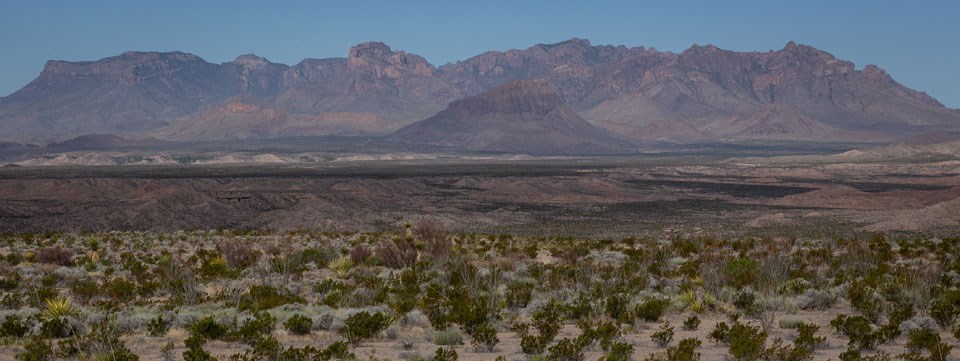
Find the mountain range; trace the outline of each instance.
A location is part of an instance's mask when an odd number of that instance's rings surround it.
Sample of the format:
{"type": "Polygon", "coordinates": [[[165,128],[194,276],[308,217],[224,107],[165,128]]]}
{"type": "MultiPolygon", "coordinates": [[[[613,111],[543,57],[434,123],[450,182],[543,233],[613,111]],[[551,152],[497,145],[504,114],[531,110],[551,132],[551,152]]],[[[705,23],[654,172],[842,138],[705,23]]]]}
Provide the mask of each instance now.
{"type": "Polygon", "coordinates": [[[574,148],[590,153],[635,142],[652,141],[696,142],[726,140],[782,140],[854,142],[888,142],[935,133],[960,130],[960,110],[946,108],[934,98],[901,85],[882,69],[870,64],[861,69],[822,50],[790,42],[781,50],[762,52],[738,52],[697,45],[677,54],[639,47],[593,45],[587,40],[573,39],[555,44],[539,44],[522,50],[490,51],[462,61],[437,67],[418,55],[392,49],[383,43],[367,42],[350,48],[346,58],[308,59],[290,67],[253,55],[243,55],[228,63],[214,64],[186,52],[130,52],[96,61],[77,62],[49,61],[35,80],[0,101],[0,141],[47,145],[90,133],[174,141],[218,140],[321,135],[388,135],[399,141],[449,145],[481,150],[520,151],[514,142],[499,142],[508,134],[540,149],[565,153],[574,148]],[[517,128],[519,123],[530,122],[531,126],[517,128]]]}

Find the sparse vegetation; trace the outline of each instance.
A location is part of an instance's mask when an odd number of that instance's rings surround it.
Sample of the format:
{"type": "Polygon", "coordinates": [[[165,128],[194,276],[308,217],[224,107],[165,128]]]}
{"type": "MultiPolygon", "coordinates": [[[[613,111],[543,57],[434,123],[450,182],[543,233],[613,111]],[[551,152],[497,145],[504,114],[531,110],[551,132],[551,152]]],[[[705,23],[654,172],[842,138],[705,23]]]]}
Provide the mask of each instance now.
{"type": "Polygon", "coordinates": [[[128,334],[167,352],[180,347],[186,360],[212,360],[214,344],[243,345],[234,359],[334,359],[350,357],[357,350],[380,349],[391,342],[411,356],[448,359],[479,352],[492,359],[519,351],[533,359],[580,360],[593,353],[605,360],[631,360],[636,352],[651,360],[698,360],[702,348],[721,349],[733,360],[809,360],[819,358],[825,344],[844,345],[842,360],[897,358],[916,360],[947,360],[955,344],[959,280],[949,275],[960,270],[960,239],[898,240],[896,248],[883,246],[883,240],[796,241],[779,239],[609,240],[522,237],[509,235],[448,234],[429,227],[412,226],[393,233],[328,234],[309,232],[278,234],[263,232],[112,233],[92,235],[3,235],[0,244],[0,298],[6,309],[0,320],[0,333],[21,360],[43,360],[58,355],[88,358],[132,359],[128,334]],[[322,347],[298,347],[287,336],[341,340],[322,347]],[[828,313],[832,322],[817,324],[791,313],[802,309],[828,313]],[[58,266],[60,251],[47,251],[39,263],[39,249],[72,249],[71,261],[58,266]],[[694,336],[700,327],[712,327],[708,343],[694,336]],[[849,302],[853,311],[839,313],[837,301],[849,302]],[[649,341],[645,346],[634,343],[638,332],[649,341]],[[423,341],[441,348],[424,350],[423,341]],[[771,260],[787,263],[775,270],[771,260]],[[664,321],[682,320],[682,328],[664,321]],[[175,335],[187,338],[178,344],[175,335]]]}

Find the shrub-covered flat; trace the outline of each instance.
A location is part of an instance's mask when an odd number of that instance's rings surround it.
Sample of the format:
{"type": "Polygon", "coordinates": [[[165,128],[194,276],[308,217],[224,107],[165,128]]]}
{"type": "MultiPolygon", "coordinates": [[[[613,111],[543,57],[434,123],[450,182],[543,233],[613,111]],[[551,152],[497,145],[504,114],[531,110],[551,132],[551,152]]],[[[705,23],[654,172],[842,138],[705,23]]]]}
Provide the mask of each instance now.
{"type": "Polygon", "coordinates": [[[588,360],[955,360],[960,332],[960,238],[863,239],[709,238],[578,239],[443,232],[434,223],[423,222],[390,232],[360,233],[201,231],[168,233],[10,234],[0,236],[0,317],[0,360],[50,360],[57,358],[85,360],[588,360]]]}

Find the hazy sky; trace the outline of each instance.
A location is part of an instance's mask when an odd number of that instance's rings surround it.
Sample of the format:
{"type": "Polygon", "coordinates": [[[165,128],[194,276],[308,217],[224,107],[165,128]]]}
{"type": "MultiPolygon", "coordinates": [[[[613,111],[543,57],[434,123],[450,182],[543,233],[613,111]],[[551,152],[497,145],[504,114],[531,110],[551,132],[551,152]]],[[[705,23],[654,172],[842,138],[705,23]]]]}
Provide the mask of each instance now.
{"type": "Polygon", "coordinates": [[[929,93],[950,107],[960,108],[960,1],[662,1],[414,1],[215,1],[211,0],[167,1],[105,0],[89,1],[0,0],[0,96],[10,94],[34,79],[46,60],[94,60],[131,50],[186,51],[212,62],[225,62],[245,53],[255,53],[276,62],[295,64],[304,58],[344,57],[350,45],[369,40],[383,41],[394,48],[420,54],[436,65],[461,60],[485,51],[525,48],[538,43],[552,43],[575,37],[590,39],[594,44],[641,45],[678,53],[695,43],[742,51],[780,49],[789,40],[811,45],[857,64],[858,70],[867,64],[878,64],[904,85],[929,93]]]}

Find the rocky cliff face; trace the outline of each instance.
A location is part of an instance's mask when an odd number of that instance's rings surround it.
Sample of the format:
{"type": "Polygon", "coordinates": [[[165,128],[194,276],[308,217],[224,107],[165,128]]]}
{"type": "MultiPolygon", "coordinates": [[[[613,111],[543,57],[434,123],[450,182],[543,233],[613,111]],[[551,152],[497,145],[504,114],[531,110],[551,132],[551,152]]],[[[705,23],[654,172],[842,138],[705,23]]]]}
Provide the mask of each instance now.
{"type": "Polygon", "coordinates": [[[38,142],[81,134],[143,131],[164,125],[168,120],[195,112],[203,105],[221,100],[240,90],[240,83],[227,75],[219,65],[208,63],[193,55],[182,53],[152,53],[130,52],[98,61],[73,63],[58,61],[49,62],[37,79],[10,96],[0,100],[0,131],[10,138],[38,142]]]}
{"type": "Polygon", "coordinates": [[[590,124],[564,105],[560,98],[546,82],[535,80],[520,80],[500,85],[482,94],[455,101],[444,110],[429,118],[400,129],[391,139],[403,142],[446,146],[483,151],[524,153],[531,154],[601,154],[623,152],[622,143],[600,129],[590,124]]]}
{"type": "Polygon", "coordinates": [[[694,46],[679,54],[659,52],[653,49],[594,46],[585,41],[574,40],[552,45],[539,45],[523,50],[487,53],[440,69],[443,79],[472,91],[506,77],[542,78],[550,82],[569,105],[590,121],[633,139],[713,140],[719,138],[826,140],[886,140],[930,129],[956,128],[960,122],[960,112],[946,108],[929,96],[902,86],[873,64],[857,71],[853,63],[837,59],[827,52],[791,42],[779,51],[759,52],[732,52],[713,46],[694,46]],[[726,127],[735,118],[738,126],[726,127]]]}
{"type": "Polygon", "coordinates": [[[445,83],[434,75],[435,68],[419,55],[393,50],[383,43],[370,42],[357,45],[351,48],[346,59],[304,61],[285,74],[285,82],[290,86],[276,98],[278,106],[294,114],[318,115],[336,113],[352,116],[373,115],[392,130],[428,116],[441,109],[451,101],[460,97],[460,92],[445,83]]]}
{"type": "Polygon", "coordinates": [[[501,84],[516,80],[541,79],[551,86],[559,100],[592,123],[631,140],[713,141],[719,139],[779,139],[853,141],[884,141],[924,133],[960,130],[960,111],[944,107],[932,97],[899,84],[882,69],[871,64],[858,71],[856,66],[819,49],[790,42],[780,50],[764,52],[733,52],[713,46],[694,46],[678,54],[640,47],[598,46],[580,38],[554,44],[539,44],[523,50],[493,51],[437,68],[422,57],[371,41],[350,48],[346,58],[307,59],[291,67],[246,54],[229,63],[211,64],[189,53],[128,53],[92,62],[50,62],[37,79],[7,98],[0,98],[0,140],[41,143],[92,133],[109,133],[137,136],[172,128],[187,130],[177,134],[201,134],[190,127],[211,129],[207,119],[216,118],[228,138],[230,133],[284,137],[296,123],[297,134],[360,133],[385,133],[437,113],[456,99],[483,93],[501,84]],[[238,96],[277,117],[260,123],[248,112],[243,121],[231,124],[233,116],[215,109],[226,109],[238,96]],[[351,119],[365,119],[354,127],[348,124],[351,119]],[[271,129],[238,129],[254,125],[271,129]]]}

